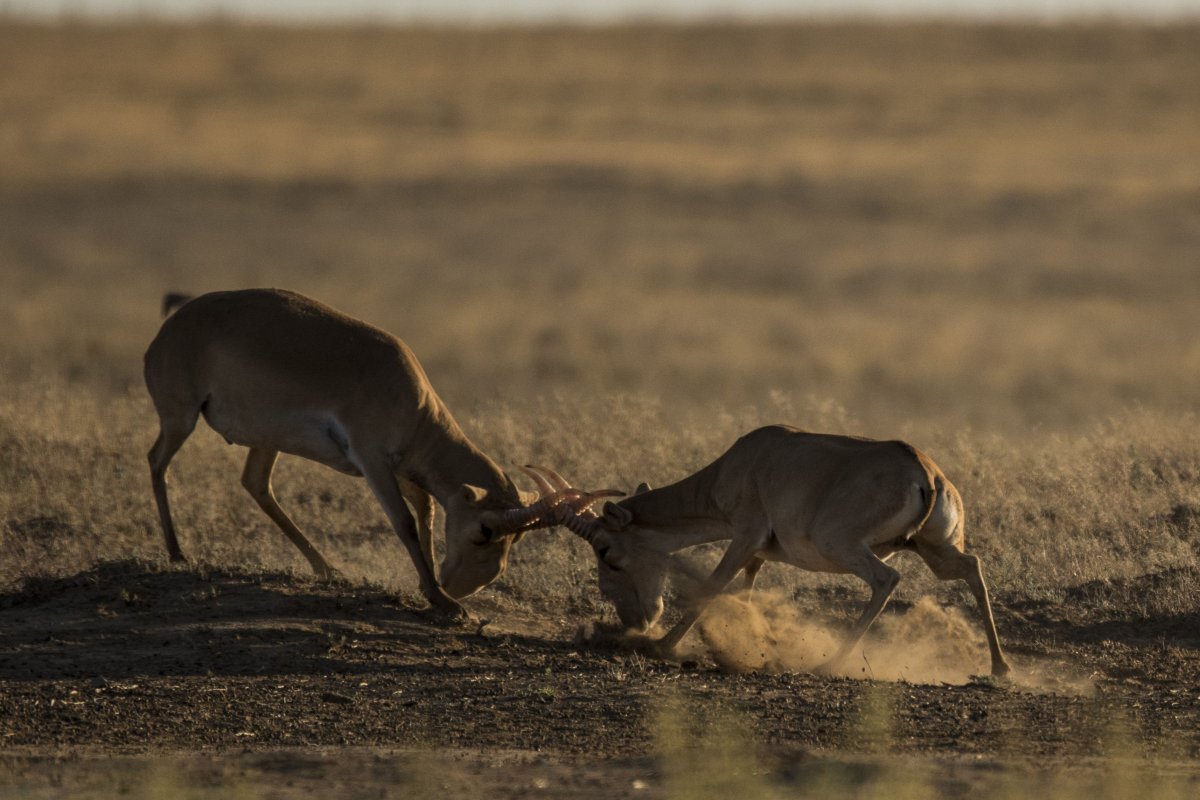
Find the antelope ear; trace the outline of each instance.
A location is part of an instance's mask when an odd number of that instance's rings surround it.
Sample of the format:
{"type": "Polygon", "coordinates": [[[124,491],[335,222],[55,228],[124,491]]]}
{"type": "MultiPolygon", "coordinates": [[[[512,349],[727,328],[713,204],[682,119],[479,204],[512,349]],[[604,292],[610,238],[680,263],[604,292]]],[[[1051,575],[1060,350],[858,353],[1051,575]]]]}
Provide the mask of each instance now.
{"type": "Polygon", "coordinates": [[[462,487],[463,497],[469,504],[478,506],[484,501],[488,494],[487,490],[480,487],[465,483],[462,487]]]}
{"type": "Polygon", "coordinates": [[[634,492],[634,496],[642,494],[651,490],[651,486],[645,482],[641,482],[636,488],[634,492]]]}
{"type": "Polygon", "coordinates": [[[604,504],[602,520],[604,526],[610,530],[617,531],[624,529],[633,521],[633,513],[627,509],[612,502],[604,504]]]}

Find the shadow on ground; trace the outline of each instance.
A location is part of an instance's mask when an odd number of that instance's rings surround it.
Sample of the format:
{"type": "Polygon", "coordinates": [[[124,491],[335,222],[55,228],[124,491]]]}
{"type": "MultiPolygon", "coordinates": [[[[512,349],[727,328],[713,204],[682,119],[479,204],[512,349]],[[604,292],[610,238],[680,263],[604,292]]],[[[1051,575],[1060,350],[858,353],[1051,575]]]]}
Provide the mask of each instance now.
{"type": "MultiPolygon", "coordinates": [[[[442,623],[412,597],[392,595],[374,587],[339,581],[324,584],[283,572],[241,572],[215,568],[165,568],[154,563],[132,560],[104,563],[73,576],[29,579],[20,590],[0,596],[0,680],[39,680],[66,678],[128,679],[137,676],[188,676],[313,675],[346,672],[369,673],[381,670],[454,670],[453,665],[420,656],[438,650],[432,639],[465,636],[484,640],[479,624],[442,623]]],[[[535,651],[563,646],[542,638],[518,636],[520,646],[535,651]]]]}

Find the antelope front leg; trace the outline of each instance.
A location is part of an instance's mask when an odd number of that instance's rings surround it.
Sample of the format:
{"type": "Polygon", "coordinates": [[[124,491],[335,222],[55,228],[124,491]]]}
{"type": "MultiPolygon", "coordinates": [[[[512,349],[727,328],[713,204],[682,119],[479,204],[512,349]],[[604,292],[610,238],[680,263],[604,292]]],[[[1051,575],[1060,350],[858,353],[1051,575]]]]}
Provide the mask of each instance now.
{"type": "Polygon", "coordinates": [[[436,611],[452,619],[469,620],[470,614],[443,590],[434,574],[432,565],[427,561],[413,518],[409,511],[394,474],[384,458],[361,464],[363,473],[372,491],[384,509],[395,531],[409,553],[419,577],[421,591],[436,611]]]}
{"type": "Polygon", "coordinates": [[[758,536],[741,538],[736,535],[713,572],[705,582],[699,596],[680,621],[655,644],[662,656],[671,657],[677,645],[695,624],[712,598],[720,594],[741,570],[747,569],[757,562],[761,565],[761,561],[756,554],[766,545],[765,538],[758,536]]]}
{"type": "Polygon", "coordinates": [[[400,477],[398,481],[403,495],[412,506],[417,519],[419,540],[422,552],[436,578],[437,572],[433,541],[433,526],[436,514],[434,500],[429,494],[415,484],[400,477]]]}

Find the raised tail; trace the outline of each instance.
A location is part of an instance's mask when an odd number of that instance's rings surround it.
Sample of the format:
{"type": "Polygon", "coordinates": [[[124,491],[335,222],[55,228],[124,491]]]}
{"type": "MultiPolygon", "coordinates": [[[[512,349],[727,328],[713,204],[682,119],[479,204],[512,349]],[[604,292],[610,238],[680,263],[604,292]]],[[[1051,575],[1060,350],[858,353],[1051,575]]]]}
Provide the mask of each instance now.
{"type": "Polygon", "coordinates": [[[926,509],[920,521],[914,531],[919,532],[924,527],[932,515],[937,505],[940,496],[944,493],[945,489],[944,478],[939,474],[931,477],[929,490],[922,490],[922,494],[925,498],[926,502],[926,509]]]}
{"type": "Polygon", "coordinates": [[[193,299],[193,295],[175,292],[168,292],[163,296],[162,305],[162,317],[167,317],[180,307],[193,299]]]}
{"type": "Polygon", "coordinates": [[[932,515],[937,505],[939,498],[945,491],[945,479],[940,470],[933,463],[931,459],[918,449],[906,443],[900,442],[903,446],[916,460],[925,474],[927,483],[925,487],[921,487],[921,492],[925,505],[925,510],[919,522],[913,530],[913,535],[922,530],[932,515]]]}

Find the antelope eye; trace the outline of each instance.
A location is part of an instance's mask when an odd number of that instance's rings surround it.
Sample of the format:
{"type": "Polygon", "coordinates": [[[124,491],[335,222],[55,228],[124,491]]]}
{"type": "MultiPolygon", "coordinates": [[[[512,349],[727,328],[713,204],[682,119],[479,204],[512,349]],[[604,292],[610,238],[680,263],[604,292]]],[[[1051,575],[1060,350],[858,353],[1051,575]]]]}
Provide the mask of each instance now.
{"type": "Polygon", "coordinates": [[[607,555],[610,549],[609,547],[602,547],[596,551],[596,553],[601,562],[611,570],[616,571],[620,571],[620,567],[612,563],[607,561],[607,555]]]}
{"type": "Polygon", "coordinates": [[[482,545],[491,543],[495,534],[493,529],[485,525],[481,525],[481,530],[482,540],[476,544],[482,545]]]}

